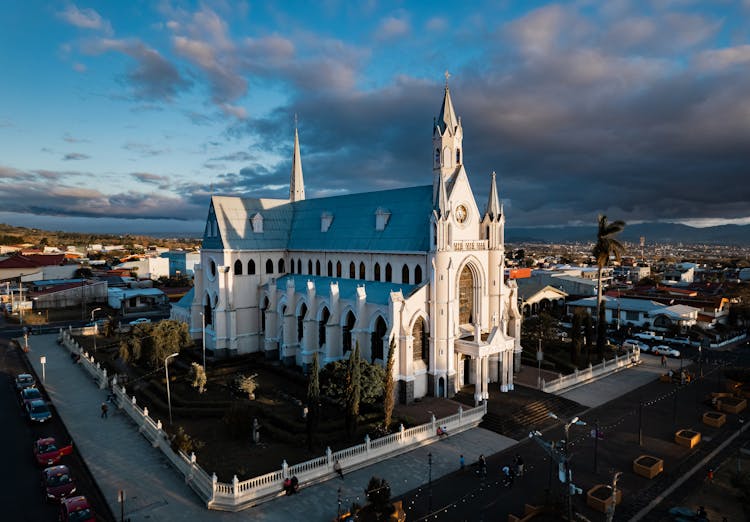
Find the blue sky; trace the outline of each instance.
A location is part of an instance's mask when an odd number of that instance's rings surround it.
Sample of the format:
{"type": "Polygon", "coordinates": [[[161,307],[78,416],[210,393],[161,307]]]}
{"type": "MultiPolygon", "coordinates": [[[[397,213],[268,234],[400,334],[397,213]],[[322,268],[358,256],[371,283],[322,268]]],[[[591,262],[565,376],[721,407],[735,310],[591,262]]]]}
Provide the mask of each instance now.
{"type": "Polygon", "coordinates": [[[700,2],[687,0],[542,2],[383,2],[379,1],[261,2],[206,1],[46,2],[10,0],[0,21],[0,221],[23,226],[101,232],[201,232],[210,193],[281,197],[287,194],[295,113],[298,117],[307,197],[431,183],[431,125],[441,103],[445,69],[450,70],[453,101],[464,126],[464,160],[480,204],[484,205],[490,172],[497,171],[509,227],[593,223],[598,213],[629,221],[664,220],[703,224],[750,222],[750,96],[750,0],[700,2]]]}

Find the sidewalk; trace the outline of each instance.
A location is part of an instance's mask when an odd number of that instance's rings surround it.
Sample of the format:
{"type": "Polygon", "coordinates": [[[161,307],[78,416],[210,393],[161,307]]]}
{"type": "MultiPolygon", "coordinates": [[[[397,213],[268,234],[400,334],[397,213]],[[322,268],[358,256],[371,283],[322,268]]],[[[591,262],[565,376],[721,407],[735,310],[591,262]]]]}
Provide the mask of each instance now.
{"type": "Polygon", "coordinates": [[[432,454],[431,473],[434,480],[458,469],[459,456],[462,452],[467,463],[475,461],[481,453],[489,456],[513,445],[513,440],[480,428],[476,428],[348,474],[344,480],[335,479],[302,489],[298,495],[280,498],[238,513],[210,512],[167,460],[138,433],[136,425],[115,408],[111,408],[108,419],[100,419],[100,406],[108,394],[99,388],[82,368],[71,362],[68,352],[56,345],[56,335],[33,336],[32,351],[27,355],[37,374],[42,375],[40,356],[46,356],[46,379],[44,385],[53,403],[72,436],[78,451],[84,458],[114,513],[119,513],[118,492],[121,488],[126,494],[125,516],[132,521],[227,521],[231,520],[288,521],[304,517],[308,522],[331,521],[336,515],[340,487],[343,509],[353,502],[364,504],[363,491],[372,475],[385,478],[391,486],[393,498],[427,483],[429,471],[428,454],[432,454]]]}

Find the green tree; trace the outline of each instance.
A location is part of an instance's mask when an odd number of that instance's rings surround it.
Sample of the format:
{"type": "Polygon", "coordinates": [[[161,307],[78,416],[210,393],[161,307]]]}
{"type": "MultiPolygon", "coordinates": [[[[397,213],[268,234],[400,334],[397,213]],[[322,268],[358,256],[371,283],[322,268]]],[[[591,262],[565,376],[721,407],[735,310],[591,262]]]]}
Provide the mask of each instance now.
{"type": "Polygon", "coordinates": [[[308,382],[307,397],[307,405],[308,409],[306,422],[307,434],[307,443],[309,451],[313,449],[314,435],[318,427],[320,416],[320,397],[319,372],[318,353],[314,351],[311,369],[308,382]]]}
{"type": "Polygon", "coordinates": [[[160,367],[165,357],[172,353],[179,352],[183,346],[192,344],[189,334],[187,323],[171,320],[164,320],[157,323],[146,323],[135,325],[126,337],[121,341],[120,350],[120,355],[124,360],[138,364],[144,364],[153,368],[160,367]]]}
{"type": "Polygon", "coordinates": [[[389,483],[384,479],[373,476],[370,480],[365,491],[367,499],[376,514],[376,520],[388,520],[388,515],[394,511],[390,503],[391,491],[389,483]]]}
{"type": "Polygon", "coordinates": [[[204,368],[199,364],[194,361],[191,365],[190,375],[191,383],[192,387],[197,388],[200,394],[204,393],[207,380],[206,374],[204,368]]]}
{"type": "MultiPolygon", "coordinates": [[[[597,315],[601,307],[603,294],[602,281],[602,274],[604,267],[608,265],[610,257],[614,255],[615,259],[619,262],[625,250],[624,245],[614,238],[625,228],[625,221],[618,220],[610,223],[605,215],[599,215],[598,220],[597,241],[592,250],[592,254],[596,262],[598,270],[597,275],[598,280],[597,295],[597,315]]],[[[603,335],[599,333],[602,328],[605,328],[604,317],[598,318],[597,323],[597,351],[602,355],[604,351],[604,338],[607,332],[603,335]]]]}
{"type": "Polygon", "coordinates": [[[391,339],[389,346],[388,358],[387,359],[383,382],[384,394],[383,405],[384,403],[384,415],[383,428],[385,432],[388,432],[391,423],[394,406],[394,394],[393,371],[395,360],[395,351],[396,347],[395,343],[395,339],[391,339]]]}
{"type": "MultiPolygon", "coordinates": [[[[349,361],[336,361],[329,363],[321,369],[319,378],[321,395],[335,403],[344,411],[347,407],[351,386],[351,371],[349,361]]],[[[385,371],[382,367],[359,358],[360,386],[360,404],[373,404],[383,396],[383,383],[385,371]]]]}

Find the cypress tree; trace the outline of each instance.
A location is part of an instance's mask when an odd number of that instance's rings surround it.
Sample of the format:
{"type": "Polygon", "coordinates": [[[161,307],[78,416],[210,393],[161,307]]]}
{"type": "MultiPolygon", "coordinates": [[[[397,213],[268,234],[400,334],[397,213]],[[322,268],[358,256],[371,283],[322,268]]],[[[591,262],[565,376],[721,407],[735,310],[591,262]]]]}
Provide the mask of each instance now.
{"type": "Polygon", "coordinates": [[[385,432],[388,432],[391,423],[394,406],[394,394],[393,375],[395,345],[395,341],[393,338],[389,345],[389,349],[383,386],[384,386],[384,423],[383,427],[385,432]]]}

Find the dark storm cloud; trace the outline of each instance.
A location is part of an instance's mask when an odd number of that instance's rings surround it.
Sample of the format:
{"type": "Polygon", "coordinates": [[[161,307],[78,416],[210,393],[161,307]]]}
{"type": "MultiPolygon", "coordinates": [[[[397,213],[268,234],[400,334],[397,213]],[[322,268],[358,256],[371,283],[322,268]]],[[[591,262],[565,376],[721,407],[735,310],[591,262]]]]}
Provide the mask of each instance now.
{"type": "Polygon", "coordinates": [[[137,180],[143,183],[155,185],[162,190],[166,190],[170,188],[170,182],[169,177],[165,176],[148,173],[139,172],[130,174],[137,180]]]}
{"type": "Polygon", "coordinates": [[[21,171],[0,165],[0,205],[4,212],[53,216],[72,216],[141,219],[193,220],[204,212],[205,200],[202,205],[193,205],[176,196],[160,192],[150,193],[141,193],[130,191],[113,194],[105,194],[96,189],[77,186],[81,179],[91,179],[94,175],[84,172],[21,171]]]}
{"type": "Polygon", "coordinates": [[[82,153],[68,153],[64,155],[63,160],[69,161],[72,160],[83,160],[90,159],[90,156],[82,153]]]}

